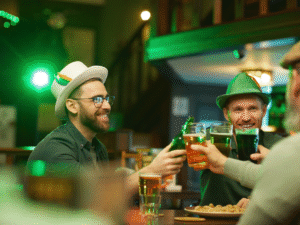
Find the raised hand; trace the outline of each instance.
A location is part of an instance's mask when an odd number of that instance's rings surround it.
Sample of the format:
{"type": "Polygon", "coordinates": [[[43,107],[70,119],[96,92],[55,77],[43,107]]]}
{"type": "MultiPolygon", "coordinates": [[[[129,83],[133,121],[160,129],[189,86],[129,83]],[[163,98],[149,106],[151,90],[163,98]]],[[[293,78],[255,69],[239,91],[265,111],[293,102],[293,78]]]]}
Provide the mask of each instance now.
{"type": "Polygon", "coordinates": [[[213,172],[219,174],[224,174],[224,165],[227,159],[227,157],[222,154],[216,147],[215,145],[211,144],[211,142],[210,141],[206,141],[207,147],[206,147],[202,145],[191,145],[191,148],[194,150],[200,151],[204,153],[207,157],[209,162],[209,169],[213,172]]]}
{"type": "Polygon", "coordinates": [[[179,173],[183,165],[183,163],[186,159],[186,150],[182,149],[178,150],[174,150],[170,152],[169,151],[171,144],[170,144],[166,147],[158,154],[147,168],[147,172],[148,171],[152,173],[157,173],[161,174],[165,176],[171,175],[179,173]],[[181,157],[175,157],[177,156],[183,156],[181,157]]]}
{"type": "Polygon", "coordinates": [[[270,150],[266,148],[261,145],[258,145],[258,151],[260,152],[252,154],[251,153],[250,158],[253,160],[257,161],[257,162],[259,165],[266,156],[267,156],[270,151],[270,150]]]}

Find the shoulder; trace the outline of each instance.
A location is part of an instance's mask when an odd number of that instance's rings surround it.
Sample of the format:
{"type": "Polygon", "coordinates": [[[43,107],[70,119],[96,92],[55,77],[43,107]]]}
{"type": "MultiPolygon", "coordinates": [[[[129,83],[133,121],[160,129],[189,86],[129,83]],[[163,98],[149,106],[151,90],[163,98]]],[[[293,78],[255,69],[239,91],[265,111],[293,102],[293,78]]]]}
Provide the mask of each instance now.
{"type": "Polygon", "coordinates": [[[41,141],[38,143],[34,150],[31,154],[29,158],[29,160],[47,160],[47,158],[59,153],[66,153],[73,154],[73,153],[76,148],[76,143],[73,139],[73,138],[68,131],[61,126],[60,126],[53,131],[49,134],[41,141]]]}

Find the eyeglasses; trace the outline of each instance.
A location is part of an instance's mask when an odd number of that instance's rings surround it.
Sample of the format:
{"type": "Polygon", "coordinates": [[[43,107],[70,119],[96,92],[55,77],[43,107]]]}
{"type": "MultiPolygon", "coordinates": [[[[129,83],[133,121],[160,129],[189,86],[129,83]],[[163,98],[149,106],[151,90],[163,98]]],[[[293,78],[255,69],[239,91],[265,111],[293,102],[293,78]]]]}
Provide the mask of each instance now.
{"type": "Polygon", "coordinates": [[[100,96],[95,96],[97,97],[87,98],[73,98],[71,99],[76,100],[91,99],[93,101],[96,108],[100,108],[104,100],[106,100],[110,105],[111,106],[112,106],[115,99],[115,96],[108,96],[104,97],[100,96]]]}

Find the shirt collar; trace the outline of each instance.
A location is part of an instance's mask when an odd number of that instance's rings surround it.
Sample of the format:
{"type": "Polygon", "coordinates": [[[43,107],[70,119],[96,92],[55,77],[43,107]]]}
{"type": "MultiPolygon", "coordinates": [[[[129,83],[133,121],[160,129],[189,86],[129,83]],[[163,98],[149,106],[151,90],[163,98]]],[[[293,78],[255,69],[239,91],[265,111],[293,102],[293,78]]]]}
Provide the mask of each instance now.
{"type": "Polygon", "coordinates": [[[75,126],[70,120],[68,120],[65,125],[66,127],[74,137],[74,138],[77,144],[83,148],[84,147],[90,150],[90,149],[92,145],[95,146],[95,149],[100,148],[100,144],[99,140],[95,137],[93,138],[92,143],[87,140],[75,126]]]}

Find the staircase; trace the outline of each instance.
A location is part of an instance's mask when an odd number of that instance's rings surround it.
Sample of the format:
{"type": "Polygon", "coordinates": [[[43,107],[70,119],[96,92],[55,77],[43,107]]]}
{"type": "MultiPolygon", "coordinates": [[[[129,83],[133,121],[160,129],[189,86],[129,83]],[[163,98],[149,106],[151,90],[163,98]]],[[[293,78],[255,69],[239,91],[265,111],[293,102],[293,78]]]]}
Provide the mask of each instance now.
{"type": "Polygon", "coordinates": [[[109,75],[106,82],[106,86],[109,93],[116,96],[116,100],[112,109],[112,113],[120,113],[123,115],[124,123],[123,128],[130,129],[136,132],[145,133],[152,133],[157,135],[161,140],[158,140],[158,145],[165,145],[168,138],[168,124],[171,86],[169,81],[163,76],[159,72],[154,66],[144,61],[144,48],[150,28],[148,22],[144,22],[137,30],[132,37],[118,55],[112,64],[108,69],[109,71],[109,75]]]}

